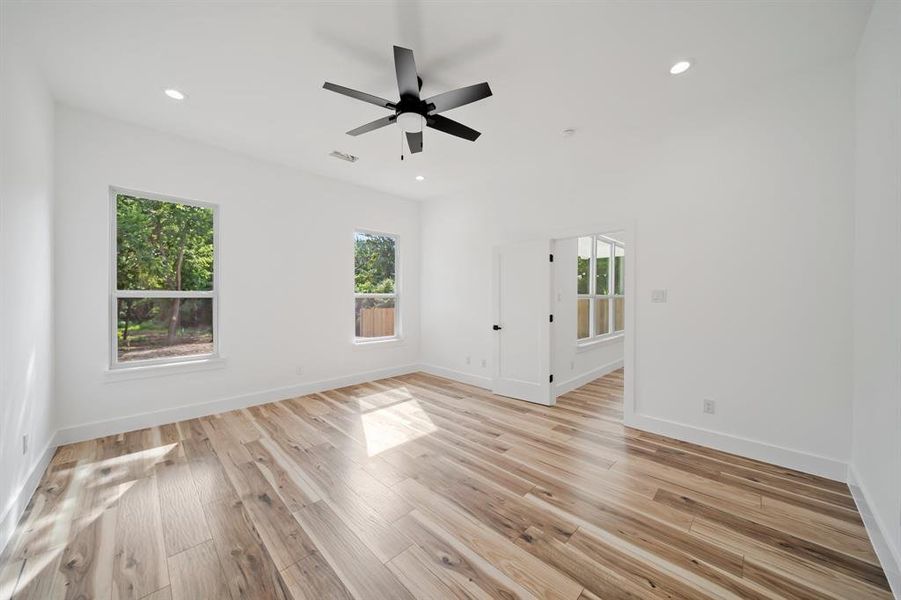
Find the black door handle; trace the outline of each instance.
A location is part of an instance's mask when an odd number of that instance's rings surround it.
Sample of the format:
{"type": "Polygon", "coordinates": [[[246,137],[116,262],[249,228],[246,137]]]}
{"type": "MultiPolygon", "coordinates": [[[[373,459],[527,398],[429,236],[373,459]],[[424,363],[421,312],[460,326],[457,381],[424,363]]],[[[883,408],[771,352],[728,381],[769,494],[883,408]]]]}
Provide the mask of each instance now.
{"type": "Polygon", "coordinates": [[[495,331],[498,331],[502,329],[502,327],[496,324],[491,328],[495,331]]]}

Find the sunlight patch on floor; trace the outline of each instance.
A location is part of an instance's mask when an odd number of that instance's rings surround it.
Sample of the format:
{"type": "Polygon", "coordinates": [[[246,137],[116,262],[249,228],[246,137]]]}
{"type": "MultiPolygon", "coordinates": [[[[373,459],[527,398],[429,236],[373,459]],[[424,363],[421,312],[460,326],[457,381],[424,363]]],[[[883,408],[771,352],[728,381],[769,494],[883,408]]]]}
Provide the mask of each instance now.
{"type": "Polygon", "coordinates": [[[395,402],[382,408],[374,408],[360,415],[365,436],[368,455],[371,457],[436,431],[437,429],[419,403],[407,393],[407,399],[403,399],[396,394],[385,396],[383,400],[391,400],[395,402]]]}
{"type": "MultiPolygon", "coordinates": [[[[153,466],[163,460],[178,444],[172,443],[102,460],[79,462],[70,467],[57,469],[55,476],[64,477],[71,471],[71,479],[66,486],[63,497],[59,499],[51,514],[46,514],[24,524],[27,531],[43,547],[39,553],[26,558],[21,573],[11,568],[4,568],[0,576],[0,600],[26,589],[32,581],[47,568],[55,568],[55,561],[66,546],[66,541],[74,539],[80,531],[89,526],[122,497],[136,483],[135,478],[118,484],[111,484],[115,479],[127,474],[131,465],[137,464],[141,465],[140,476],[145,477],[153,466]],[[77,513],[83,492],[96,487],[95,504],[80,518],[77,513]]],[[[12,562],[22,566],[22,560],[12,562]]]]}
{"type": "Polygon", "coordinates": [[[166,456],[178,446],[175,442],[134,452],[111,458],[91,462],[83,465],[93,472],[89,477],[92,487],[104,487],[111,482],[129,474],[137,464],[141,476],[150,471],[154,465],[165,460],[166,456]]]}
{"type": "Polygon", "coordinates": [[[23,566],[23,560],[11,560],[0,567],[0,598],[4,599],[11,598],[15,590],[15,587],[21,570],[23,566]]]}
{"type": "MultiPolygon", "coordinates": [[[[32,581],[46,569],[55,567],[56,561],[63,551],[65,546],[60,546],[52,550],[28,558],[25,562],[21,573],[15,586],[15,592],[17,595],[27,588],[32,581]]],[[[29,596],[33,596],[37,597],[37,594],[29,594],[29,596]]]]}
{"type": "Polygon", "coordinates": [[[413,396],[404,388],[369,393],[355,397],[359,410],[364,412],[386,407],[398,403],[413,399],[413,396]]]}

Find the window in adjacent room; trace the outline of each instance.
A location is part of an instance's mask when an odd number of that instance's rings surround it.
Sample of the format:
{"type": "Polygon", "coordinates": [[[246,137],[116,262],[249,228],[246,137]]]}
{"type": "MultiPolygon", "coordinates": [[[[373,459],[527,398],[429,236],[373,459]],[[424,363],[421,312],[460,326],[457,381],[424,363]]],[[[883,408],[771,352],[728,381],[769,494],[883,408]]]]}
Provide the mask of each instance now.
{"type": "Polygon", "coordinates": [[[621,242],[602,235],[578,237],[577,248],[577,339],[581,344],[621,334],[624,329],[625,251],[621,242]]]}
{"type": "Polygon", "coordinates": [[[147,194],[112,189],[111,194],[114,237],[111,302],[112,328],[111,367],[172,363],[217,355],[217,304],[215,231],[216,227],[216,207],[208,205],[147,194]]]}
{"type": "Polygon", "coordinates": [[[355,303],[355,341],[360,342],[387,340],[399,337],[397,279],[397,238],[389,234],[357,231],[354,238],[355,246],[354,291],[355,303]]]}

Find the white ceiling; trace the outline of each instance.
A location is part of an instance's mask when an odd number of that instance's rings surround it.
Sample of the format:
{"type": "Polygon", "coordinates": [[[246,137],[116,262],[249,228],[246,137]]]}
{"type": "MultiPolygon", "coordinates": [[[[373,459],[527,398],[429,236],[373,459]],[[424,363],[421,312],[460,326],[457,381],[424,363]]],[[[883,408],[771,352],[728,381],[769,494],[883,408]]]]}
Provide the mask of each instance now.
{"type": "Polygon", "coordinates": [[[62,102],[266,159],[412,198],[424,198],[464,191],[489,179],[520,177],[565,161],[568,152],[589,153],[604,165],[629,161],[641,145],[659,136],[681,117],[743,93],[766,80],[853,55],[870,9],[870,2],[832,0],[820,2],[471,2],[314,3],[268,2],[28,2],[6,11],[31,32],[35,53],[56,97],[62,102]],[[320,89],[326,80],[392,99],[397,96],[391,48],[394,43],[414,49],[425,95],[488,80],[495,96],[446,114],[484,133],[474,144],[427,129],[423,153],[400,161],[401,133],[392,126],[353,139],[343,132],[384,115],[388,111],[320,89]],[[682,56],[694,58],[696,67],[680,78],[668,75],[669,65],[682,56]],[[326,156],[333,148],[360,156],[353,165],[326,156]],[[170,86],[189,94],[186,102],[173,102],[161,93],[170,86]],[[578,129],[575,137],[566,140],[560,132],[569,126],[578,129]]]}

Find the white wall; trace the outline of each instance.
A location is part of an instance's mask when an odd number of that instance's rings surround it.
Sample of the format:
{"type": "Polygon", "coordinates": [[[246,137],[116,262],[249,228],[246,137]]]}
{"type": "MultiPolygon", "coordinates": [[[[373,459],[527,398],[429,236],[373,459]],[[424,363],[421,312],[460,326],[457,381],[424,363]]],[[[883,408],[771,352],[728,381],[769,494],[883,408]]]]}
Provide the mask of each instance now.
{"type": "Polygon", "coordinates": [[[880,540],[872,522],[868,523],[875,544],[897,595],[901,596],[901,6],[898,2],[880,1],[875,4],[857,56],[855,231],[853,297],[854,319],[854,380],[852,469],[857,483],[864,491],[869,509],[885,540],[880,540]]]}
{"type": "Polygon", "coordinates": [[[52,432],[53,353],[52,348],[53,315],[52,310],[52,258],[53,104],[48,91],[22,51],[21,34],[10,25],[11,13],[16,7],[3,2],[0,6],[0,173],[0,549],[4,546],[40,474],[52,432]],[[29,435],[29,450],[23,454],[22,435],[29,435]]]}
{"type": "Polygon", "coordinates": [[[612,169],[584,149],[557,163],[523,166],[522,174],[455,196],[425,203],[423,209],[423,320],[423,362],[473,378],[489,377],[491,370],[475,358],[491,358],[490,304],[491,246],[509,240],[535,238],[596,223],[634,223],[636,271],[636,406],[645,426],[840,478],[850,454],[851,312],[847,276],[851,269],[853,128],[853,68],[846,60],[740,93],[729,105],[698,108],[639,154],[631,171],[612,169]],[[650,304],[649,293],[656,288],[669,289],[668,304],[650,304]],[[717,401],[717,415],[702,414],[703,398],[717,401]]]}
{"type": "Polygon", "coordinates": [[[555,391],[557,395],[563,394],[621,366],[624,355],[624,345],[622,336],[580,348],[577,342],[577,269],[578,243],[577,238],[555,239],[554,246],[555,261],[553,267],[555,289],[553,299],[554,325],[552,329],[553,339],[553,372],[555,376],[555,391]]]}
{"type": "MultiPolygon", "coordinates": [[[[155,411],[171,411],[152,420],[213,409],[197,404],[234,397],[239,404],[288,396],[316,383],[368,372],[401,369],[417,362],[419,350],[419,205],[354,186],[257,161],[153,131],[61,106],[57,113],[56,146],[56,226],[57,410],[60,426],[65,428],[155,411]],[[108,295],[110,264],[110,224],[108,186],[112,185],[216,203],[220,206],[220,349],[227,362],[224,369],[114,382],[107,374],[109,350],[108,295]],[[403,345],[353,348],[353,228],[390,232],[400,236],[401,312],[406,341],[403,345]]],[[[146,423],[146,419],[120,421],[106,428],[111,431],[146,423]]],[[[79,429],[80,435],[106,430],[101,427],[79,429]]]]}

